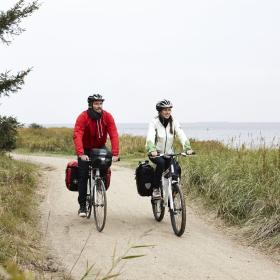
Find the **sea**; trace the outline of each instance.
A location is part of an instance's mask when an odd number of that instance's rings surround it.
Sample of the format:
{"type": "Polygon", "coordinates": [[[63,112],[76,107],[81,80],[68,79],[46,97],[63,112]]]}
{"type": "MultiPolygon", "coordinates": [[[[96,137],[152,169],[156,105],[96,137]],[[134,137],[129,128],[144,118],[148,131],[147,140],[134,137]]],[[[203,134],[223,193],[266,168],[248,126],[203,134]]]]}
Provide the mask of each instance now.
{"type": "MultiPolygon", "coordinates": [[[[181,123],[181,126],[187,137],[191,139],[202,140],[216,140],[224,143],[227,145],[240,147],[242,145],[253,148],[261,146],[272,147],[280,147],[280,122],[272,122],[268,123],[258,122],[253,123],[215,122],[201,122],[199,123],[181,123]]],[[[118,131],[120,135],[127,134],[138,136],[146,136],[148,128],[148,123],[118,123],[117,125],[118,131]]],[[[46,124],[45,127],[73,127],[73,124],[46,124]]]]}

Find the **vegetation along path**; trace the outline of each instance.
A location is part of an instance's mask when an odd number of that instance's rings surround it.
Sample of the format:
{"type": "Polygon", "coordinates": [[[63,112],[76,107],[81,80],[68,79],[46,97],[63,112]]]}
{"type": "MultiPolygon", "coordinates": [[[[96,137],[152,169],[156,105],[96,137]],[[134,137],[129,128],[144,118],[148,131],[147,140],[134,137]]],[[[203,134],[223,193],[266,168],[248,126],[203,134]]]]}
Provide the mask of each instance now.
{"type": "Polygon", "coordinates": [[[117,164],[112,166],[113,174],[110,188],[107,193],[108,203],[108,216],[106,226],[101,234],[95,228],[93,219],[82,219],[78,217],[77,193],[67,192],[64,182],[65,167],[70,158],[17,155],[16,158],[29,160],[51,168],[44,169],[43,183],[48,185],[48,192],[41,207],[43,223],[47,241],[50,247],[61,260],[74,279],[80,279],[90,265],[96,264],[90,273],[95,273],[102,270],[103,275],[111,269],[113,256],[117,257],[124,256],[126,250],[133,245],[154,245],[138,249],[132,249],[125,255],[136,255],[143,254],[143,257],[121,261],[115,268],[115,272],[121,271],[121,275],[116,279],[179,279],[200,280],[208,279],[223,280],[230,279],[247,280],[266,279],[275,280],[280,279],[280,266],[272,262],[266,257],[251,249],[238,244],[227,237],[220,231],[206,223],[196,215],[192,209],[187,208],[187,230],[180,239],[173,234],[168,214],[161,223],[156,222],[153,217],[149,198],[142,198],[137,195],[136,190],[133,170],[122,167],[117,164]]]}

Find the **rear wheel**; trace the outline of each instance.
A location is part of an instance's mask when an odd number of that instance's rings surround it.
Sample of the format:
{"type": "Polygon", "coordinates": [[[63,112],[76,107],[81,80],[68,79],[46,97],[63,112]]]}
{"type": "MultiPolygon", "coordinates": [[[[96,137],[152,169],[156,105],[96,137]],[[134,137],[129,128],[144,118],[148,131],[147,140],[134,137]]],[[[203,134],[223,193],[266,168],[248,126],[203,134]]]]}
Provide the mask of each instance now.
{"type": "Polygon", "coordinates": [[[186,224],[186,214],[185,199],[182,191],[179,185],[175,184],[172,188],[173,198],[174,209],[172,211],[170,208],[170,214],[172,227],[174,232],[177,236],[181,236],[184,233],[186,224]]]}
{"type": "Polygon", "coordinates": [[[106,191],[104,183],[101,179],[95,181],[95,184],[93,189],[94,193],[93,198],[94,196],[93,202],[94,216],[97,230],[100,232],[104,229],[106,220],[107,208],[106,191]]]}

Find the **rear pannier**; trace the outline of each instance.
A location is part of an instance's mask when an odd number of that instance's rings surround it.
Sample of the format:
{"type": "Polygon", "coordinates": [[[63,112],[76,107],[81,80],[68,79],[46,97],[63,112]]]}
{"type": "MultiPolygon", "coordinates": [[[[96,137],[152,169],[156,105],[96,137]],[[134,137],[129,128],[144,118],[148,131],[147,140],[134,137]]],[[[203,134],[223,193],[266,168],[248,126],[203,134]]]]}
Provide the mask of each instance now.
{"type": "Polygon", "coordinates": [[[71,191],[78,191],[78,183],[79,177],[78,166],[78,162],[76,161],[72,161],[67,164],[65,175],[65,181],[67,189],[71,191]]]}
{"type": "Polygon", "coordinates": [[[139,164],[137,168],[136,169],[135,176],[138,194],[141,196],[151,196],[152,194],[153,188],[154,168],[150,165],[148,160],[147,160],[143,162],[139,162],[139,164]]]}

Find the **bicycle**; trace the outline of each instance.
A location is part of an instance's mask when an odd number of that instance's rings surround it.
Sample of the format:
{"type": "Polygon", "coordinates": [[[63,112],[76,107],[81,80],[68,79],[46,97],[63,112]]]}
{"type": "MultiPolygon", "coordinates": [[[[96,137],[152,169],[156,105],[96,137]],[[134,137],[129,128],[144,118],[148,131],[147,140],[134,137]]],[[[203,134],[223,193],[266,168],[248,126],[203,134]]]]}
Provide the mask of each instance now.
{"type": "Polygon", "coordinates": [[[192,156],[185,153],[173,153],[171,154],[161,154],[154,157],[159,157],[170,158],[170,163],[167,169],[163,172],[162,177],[162,183],[160,187],[161,199],[151,199],[152,208],[155,220],[161,222],[164,217],[165,213],[165,208],[169,207],[171,222],[174,233],[178,236],[180,236],[184,233],[186,224],[186,211],[185,200],[184,195],[181,188],[179,175],[176,179],[174,168],[174,164],[176,156],[192,156]]]}
{"type": "Polygon", "coordinates": [[[92,209],[93,208],[95,224],[98,231],[100,232],[104,229],[106,221],[107,209],[107,203],[105,183],[103,178],[101,176],[101,170],[107,170],[111,166],[112,162],[112,156],[111,152],[110,152],[105,149],[93,149],[91,153],[89,162],[88,181],[87,187],[86,208],[86,216],[88,219],[91,217],[92,209]]]}

